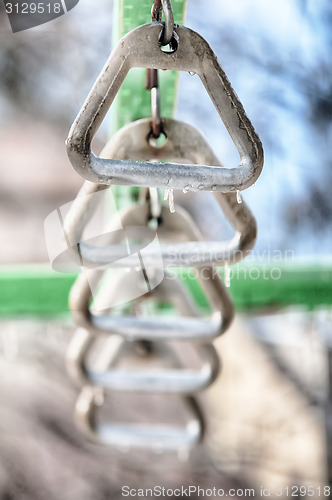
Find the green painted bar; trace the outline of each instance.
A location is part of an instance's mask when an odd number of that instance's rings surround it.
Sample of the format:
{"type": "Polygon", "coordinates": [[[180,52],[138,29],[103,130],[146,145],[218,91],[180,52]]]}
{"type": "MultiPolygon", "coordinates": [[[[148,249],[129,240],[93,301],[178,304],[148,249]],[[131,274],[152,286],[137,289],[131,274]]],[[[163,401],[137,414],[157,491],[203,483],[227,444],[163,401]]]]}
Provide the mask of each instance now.
{"type": "Polygon", "coordinates": [[[68,313],[68,299],[69,291],[76,278],[75,274],[62,274],[54,272],[47,266],[30,265],[25,267],[4,268],[0,270],[0,316],[20,316],[24,315],[33,316],[51,316],[68,313]]]}
{"type": "MultiPolygon", "coordinates": [[[[241,263],[232,267],[232,274],[237,277],[231,280],[230,292],[238,311],[256,311],[295,305],[303,306],[309,309],[332,305],[332,264],[312,264],[304,265],[296,262],[292,264],[274,266],[262,264],[257,265],[241,263]]],[[[68,297],[69,291],[76,277],[74,274],[62,274],[54,272],[47,266],[30,266],[22,268],[16,267],[12,269],[0,268],[0,317],[35,316],[42,316],[53,317],[59,315],[68,314],[68,297]]],[[[177,273],[188,287],[196,301],[203,309],[207,310],[207,301],[197,282],[194,269],[178,269],[177,273]]],[[[220,270],[221,276],[224,270],[220,270]]]]}

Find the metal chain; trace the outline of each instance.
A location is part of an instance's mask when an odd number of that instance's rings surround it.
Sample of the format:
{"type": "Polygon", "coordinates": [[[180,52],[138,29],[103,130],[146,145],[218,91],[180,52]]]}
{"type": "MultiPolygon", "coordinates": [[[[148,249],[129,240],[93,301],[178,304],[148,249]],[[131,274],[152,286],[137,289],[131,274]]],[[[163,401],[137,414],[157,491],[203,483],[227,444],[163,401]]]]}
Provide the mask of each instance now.
{"type": "Polygon", "coordinates": [[[160,22],[162,18],[162,12],[164,13],[165,23],[164,28],[161,34],[160,41],[163,46],[169,45],[172,41],[174,29],[174,18],[171,0],[154,0],[151,12],[152,21],[160,22]]]}
{"type": "MultiPolygon", "coordinates": [[[[219,362],[215,349],[209,342],[224,331],[230,324],[233,314],[233,309],[230,298],[220,280],[216,276],[212,281],[213,270],[208,267],[206,277],[201,282],[215,312],[210,322],[200,319],[198,312],[179,281],[168,279],[167,275],[159,287],[151,294],[157,301],[162,294],[186,317],[177,317],[165,319],[160,318],[114,317],[107,315],[94,317],[89,308],[91,291],[84,275],[79,278],[71,293],[70,303],[74,318],[79,328],[69,347],[67,359],[68,372],[75,381],[81,385],[119,391],[176,393],[183,396],[185,404],[190,410],[192,417],[186,429],[169,428],[163,438],[157,426],[144,429],[144,441],[139,437],[132,426],[126,425],[122,434],[114,434],[114,424],[110,425],[107,434],[107,441],[103,436],[100,429],[92,423],[91,414],[97,411],[101,390],[83,389],[76,407],[76,421],[85,435],[96,442],[105,442],[110,445],[132,447],[141,446],[154,448],[158,445],[165,449],[180,449],[193,447],[202,437],[204,425],[202,414],[193,396],[194,393],[205,388],[214,381],[219,371],[219,362]],[[144,338],[151,343],[151,356],[156,356],[157,352],[164,351],[169,361],[174,358],[171,350],[165,350],[170,340],[181,339],[187,342],[194,341],[194,349],[203,362],[200,370],[174,369],[162,370],[152,373],[147,370],[142,372],[124,372],[113,367],[101,374],[89,369],[86,363],[87,355],[93,344],[95,335],[116,333],[122,337],[123,355],[128,355],[135,366],[135,359],[138,355],[133,352],[131,346],[132,341],[140,341],[144,338]],[[196,429],[194,435],[187,429],[196,429]]],[[[193,240],[200,237],[200,230],[187,212],[179,207],[175,215],[170,214],[167,206],[161,206],[159,217],[162,221],[158,231],[159,238],[178,237],[193,240]]],[[[80,239],[86,223],[82,215],[90,211],[89,205],[93,203],[92,193],[100,191],[100,186],[86,183],[73,209],[74,213],[69,213],[65,229],[71,240],[74,232],[76,238],[80,239]]],[[[122,129],[105,148],[102,156],[110,156],[120,140],[128,144],[125,154],[131,157],[143,156],[154,157],[159,149],[145,141],[144,151],[136,151],[135,146],[130,140],[131,134],[130,130],[122,129]]],[[[120,218],[124,226],[130,226],[139,222],[143,226],[147,224],[147,216],[150,210],[148,200],[123,211],[120,218]]],[[[128,286],[125,276],[120,283],[115,283],[113,290],[128,286]]],[[[116,357],[116,353],[111,349],[107,365],[112,365],[112,358],[116,357]]],[[[135,122],[135,127],[140,128],[141,122],[135,122]]],[[[150,121],[145,120],[146,131],[150,121]]]]}
{"type": "MultiPolygon", "coordinates": [[[[126,36],[131,41],[126,48],[122,42],[110,58],[108,68],[97,81],[69,135],[68,152],[74,167],[87,179],[99,181],[94,183],[86,181],[65,221],[66,240],[77,243],[81,263],[86,267],[86,272],[77,279],[69,297],[72,314],[78,328],[69,346],[67,357],[67,368],[70,376],[82,389],[76,405],[75,416],[78,427],[87,437],[95,442],[117,447],[180,450],[193,448],[204,436],[204,415],[194,396],[214,382],[220,370],[220,362],[212,341],[229,328],[234,312],[230,296],[214,268],[214,264],[228,266],[244,257],[254,244],[256,236],[256,222],[244,200],[240,203],[236,191],[249,186],[259,175],[262,167],[263,153],[259,139],[223,72],[200,37],[198,42],[193,34],[175,27],[170,0],[155,0],[152,9],[153,22],[149,28],[141,27],[126,36]],[[242,159],[240,167],[225,170],[202,135],[194,127],[175,120],[161,120],[157,69],[148,70],[147,87],[152,90],[152,119],[139,120],[120,130],[106,146],[98,159],[91,152],[91,140],[116,92],[110,85],[114,74],[118,78],[115,88],[119,87],[129,67],[118,66],[123,49],[128,53],[137,46],[148,55],[143,66],[151,59],[158,69],[191,69],[190,50],[196,43],[200,43],[200,54],[207,55],[205,68],[200,75],[238,148],[242,159]],[[114,392],[133,394],[151,394],[178,395],[188,416],[186,425],[182,427],[162,424],[141,425],[119,422],[100,425],[95,415],[114,392]],[[187,191],[195,189],[196,183],[202,189],[213,191],[209,196],[215,198],[220,208],[234,228],[235,236],[229,241],[202,242],[202,228],[179,202],[174,214],[160,201],[157,188],[181,187],[187,191]],[[146,186],[139,201],[112,218],[101,247],[84,241],[84,229],[97,209],[95,196],[106,191],[107,185],[117,183],[146,186]],[[114,315],[111,305],[121,296],[132,289],[142,290],[134,302],[140,308],[151,298],[156,305],[168,301],[179,314],[170,316],[128,314],[114,315]],[[180,265],[196,269],[199,282],[211,306],[211,317],[202,317],[181,280],[166,268],[180,265]],[[175,35],[186,52],[177,54],[175,67],[169,64],[169,55],[160,62],[151,52],[151,40],[158,34],[162,6],[165,18],[161,44],[169,44],[175,35]],[[202,363],[198,370],[183,365],[177,354],[184,348],[192,350],[202,363]],[[105,338],[97,356],[97,368],[89,359],[98,337],[105,338]],[[96,288],[108,306],[98,313],[94,312],[96,288]],[[163,130],[167,139],[160,147],[150,140],[151,135],[157,139],[163,130]],[[109,270],[118,267],[111,282],[103,280],[109,270]],[[135,241],[132,246],[128,238],[130,231],[135,241]],[[160,244],[151,246],[157,236],[160,244]],[[147,28],[150,40],[147,45],[147,28]],[[171,160],[178,163],[164,163],[171,160]]],[[[202,195],[198,192],[189,195],[198,199],[202,195]]]]}
{"type": "Polygon", "coordinates": [[[151,135],[155,138],[159,138],[162,131],[161,113],[160,92],[158,74],[158,70],[149,68],[147,71],[146,89],[151,91],[151,135]]]}
{"type": "MultiPolygon", "coordinates": [[[[159,138],[162,131],[160,91],[159,85],[158,70],[150,68],[147,70],[146,89],[151,91],[151,133],[154,138],[159,138]]],[[[162,32],[161,36],[162,44],[166,45],[170,43],[173,36],[174,25],[174,21],[171,3],[160,0],[154,0],[151,12],[151,18],[152,22],[161,22],[163,9],[164,9],[165,15],[166,21],[164,30],[162,32]]]]}

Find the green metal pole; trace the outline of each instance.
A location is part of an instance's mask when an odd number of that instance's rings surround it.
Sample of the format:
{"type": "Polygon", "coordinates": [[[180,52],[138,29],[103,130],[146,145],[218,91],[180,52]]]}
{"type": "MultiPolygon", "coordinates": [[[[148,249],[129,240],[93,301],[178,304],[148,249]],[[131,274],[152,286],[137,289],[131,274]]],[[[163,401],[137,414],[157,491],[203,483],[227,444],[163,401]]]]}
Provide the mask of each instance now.
{"type": "MultiPolygon", "coordinates": [[[[230,292],[238,311],[260,311],[268,309],[277,309],[290,306],[301,306],[311,310],[321,306],[332,307],[332,264],[303,264],[295,263],[272,265],[268,263],[250,264],[242,263],[232,266],[232,273],[234,277],[231,282],[230,292]]],[[[15,267],[11,269],[0,268],[0,317],[27,316],[56,316],[68,313],[68,294],[77,276],[73,274],[63,274],[52,271],[48,265],[38,266],[15,267]]],[[[208,312],[208,302],[195,277],[195,270],[185,268],[177,270],[179,276],[190,290],[195,300],[204,311],[208,312]]],[[[221,277],[224,270],[220,270],[221,277]]]]}
{"type": "MultiPolygon", "coordinates": [[[[139,68],[134,68],[128,74],[118,94],[116,101],[113,106],[112,125],[112,133],[135,120],[151,116],[150,97],[150,92],[145,89],[146,74],[146,70],[139,68]]],[[[151,22],[151,14],[152,0],[114,0],[113,27],[113,47],[119,39],[131,30],[140,25],[151,22]]],[[[174,114],[177,98],[178,73],[173,71],[160,72],[159,79],[161,94],[161,104],[162,116],[165,118],[171,118],[174,114]]],[[[172,0],[174,19],[176,23],[183,24],[186,7],[186,0],[172,0]]]]}

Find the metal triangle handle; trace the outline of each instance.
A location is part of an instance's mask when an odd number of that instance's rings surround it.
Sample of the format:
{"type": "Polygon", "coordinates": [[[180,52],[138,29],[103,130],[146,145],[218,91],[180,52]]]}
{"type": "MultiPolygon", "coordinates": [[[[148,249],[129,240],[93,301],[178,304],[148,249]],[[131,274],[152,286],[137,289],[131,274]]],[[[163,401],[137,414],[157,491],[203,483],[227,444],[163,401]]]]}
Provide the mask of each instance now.
{"type": "Polygon", "coordinates": [[[165,52],[161,49],[159,38],[163,28],[163,23],[153,23],[140,26],[130,32],[121,39],[111,54],[72,127],[67,140],[67,152],[72,165],[83,178],[99,184],[128,185],[151,187],[163,187],[173,189],[197,189],[226,192],[246,189],[258,179],[263,166],[263,150],[260,140],[243,107],[208,43],[197,33],[190,29],[180,25],[175,25],[174,34],[177,48],[170,52],[165,52]],[[240,163],[232,168],[221,166],[214,162],[210,165],[198,164],[167,163],[159,164],[147,161],[122,159],[106,159],[96,156],[91,149],[91,143],[105,116],[116,96],[129,70],[135,67],[194,72],[199,76],[231,137],[240,155],[240,163]]]}

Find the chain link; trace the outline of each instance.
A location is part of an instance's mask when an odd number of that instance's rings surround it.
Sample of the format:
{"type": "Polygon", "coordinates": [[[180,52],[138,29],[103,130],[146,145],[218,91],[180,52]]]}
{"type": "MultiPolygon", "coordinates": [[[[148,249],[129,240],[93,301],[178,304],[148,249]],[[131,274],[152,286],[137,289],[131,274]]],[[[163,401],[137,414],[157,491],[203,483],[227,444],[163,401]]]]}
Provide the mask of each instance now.
{"type": "Polygon", "coordinates": [[[174,18],[171,0],[154,0],[151,12],[152,21],[160,22],[162,19],[162,12],[164,13],[165,21],[164,29],[161,34],[160,41],[163,46],[169,45],[172,41],[174,29],[174,18]]]}

